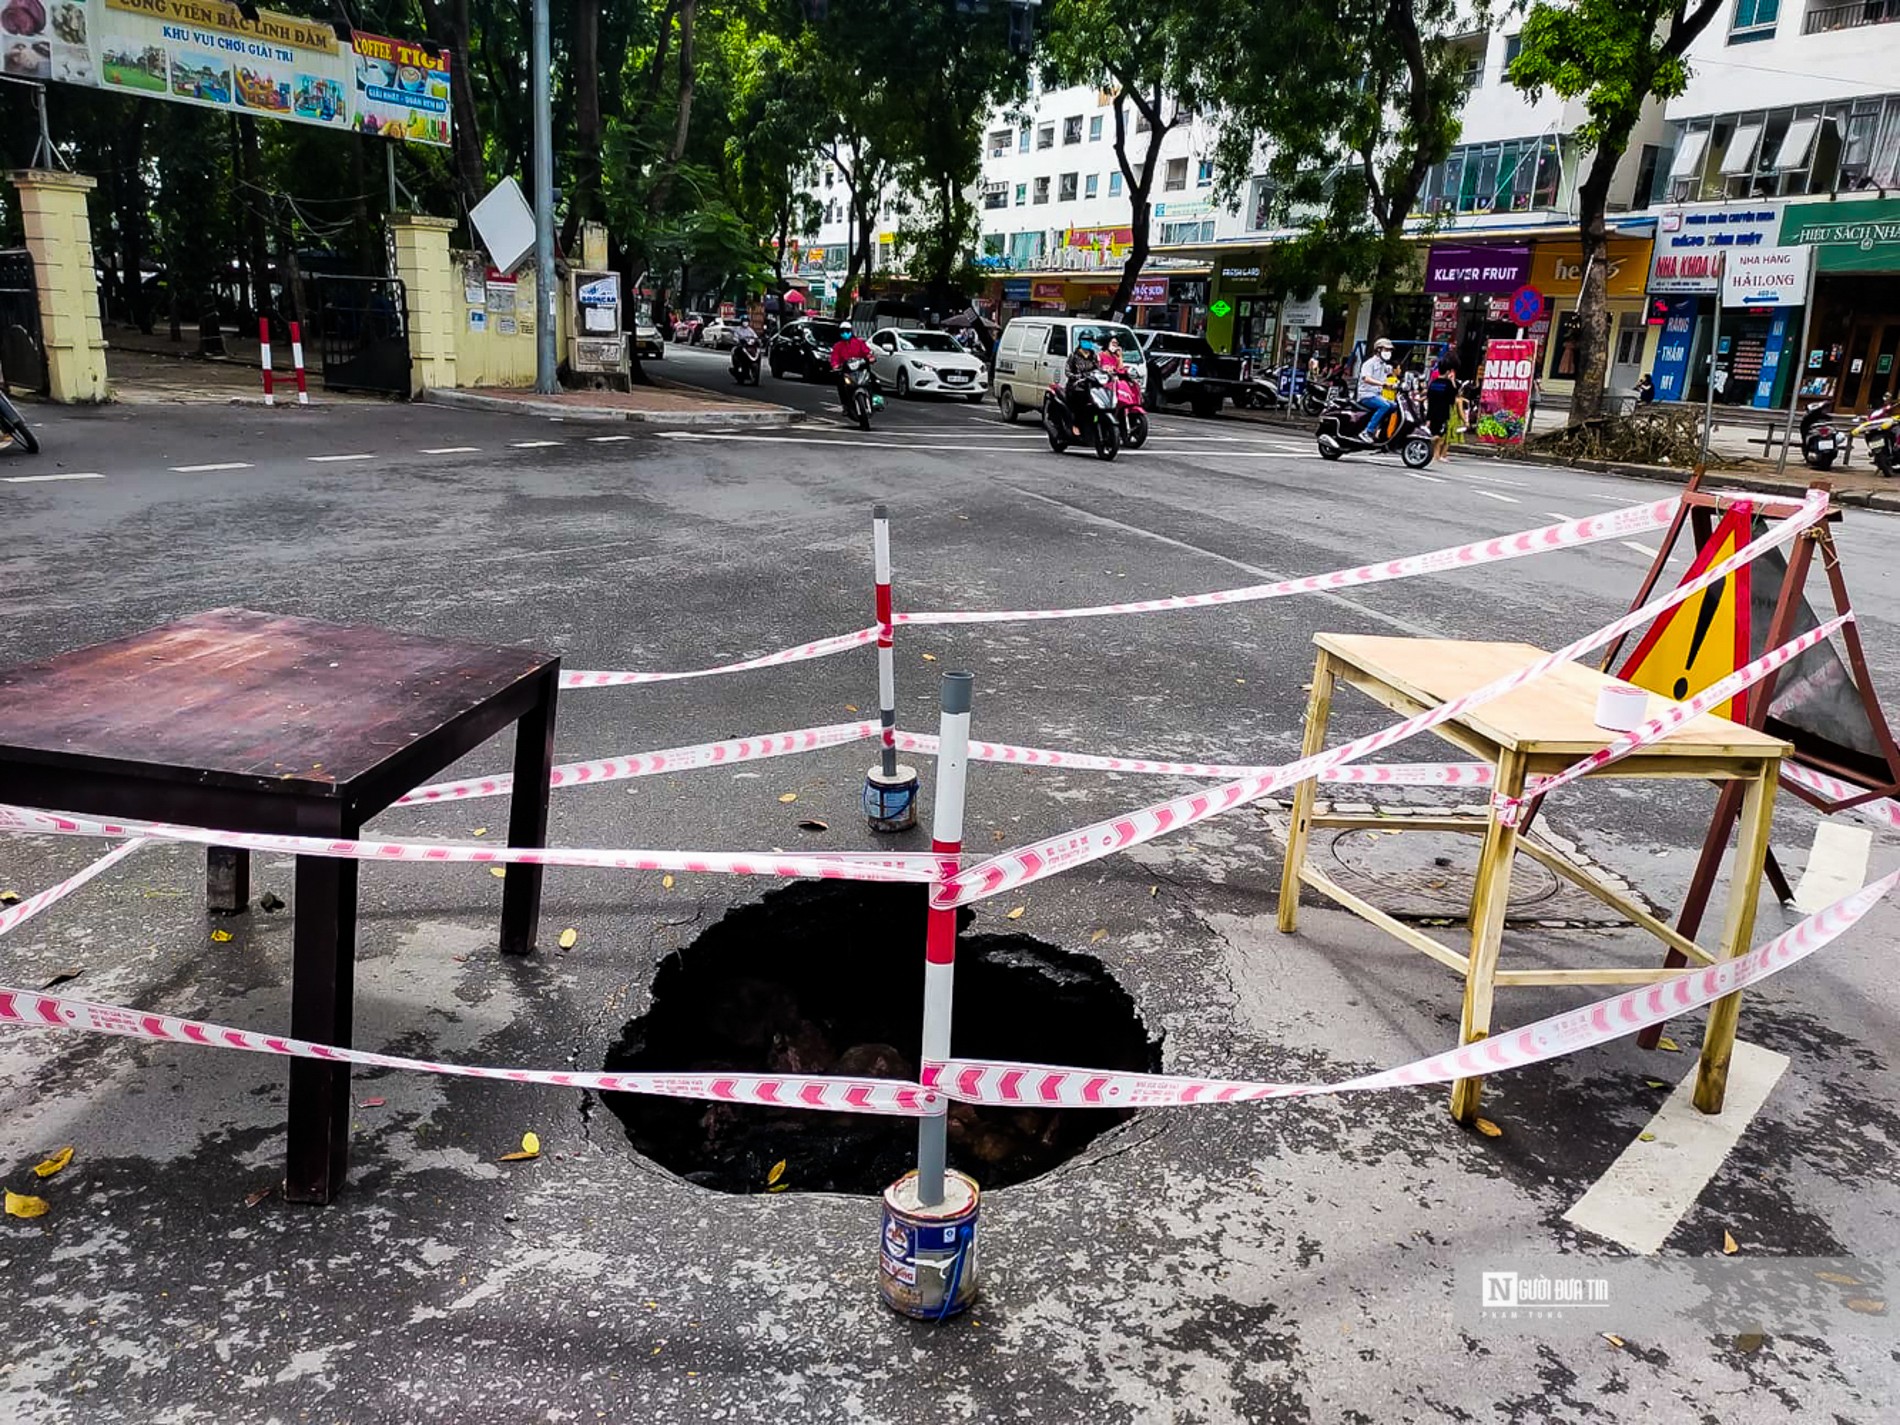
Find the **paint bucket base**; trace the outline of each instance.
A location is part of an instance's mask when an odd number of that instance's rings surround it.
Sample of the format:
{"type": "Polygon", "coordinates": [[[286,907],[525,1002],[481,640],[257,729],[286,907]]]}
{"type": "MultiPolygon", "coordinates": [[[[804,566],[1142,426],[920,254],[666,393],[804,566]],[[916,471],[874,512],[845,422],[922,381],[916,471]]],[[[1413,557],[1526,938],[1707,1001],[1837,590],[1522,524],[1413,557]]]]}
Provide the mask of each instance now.
{"type": "Polygon", "coordinates": [[[880,1294],[885,1303],[898,1313],[921,1320],[943,1320],[968,1308],[978,1296],[976,1236],[981,1194],[973,1179],[955,1170],[945,1173],[943,1202],[927,1208],[919,1201],[917,1172],[908,1173],[884,1191],[878,1278],[880,1294]]]}
{"type": "Polygon", "coordinates": [[[899,764],[893,777],[887,777],[876,767],[867,772],[862,797],[863,810],[871,830],[883,832],[898,832],[912,829],[916,824],[916,806],[919,781],[915,769],[899,764]]]}

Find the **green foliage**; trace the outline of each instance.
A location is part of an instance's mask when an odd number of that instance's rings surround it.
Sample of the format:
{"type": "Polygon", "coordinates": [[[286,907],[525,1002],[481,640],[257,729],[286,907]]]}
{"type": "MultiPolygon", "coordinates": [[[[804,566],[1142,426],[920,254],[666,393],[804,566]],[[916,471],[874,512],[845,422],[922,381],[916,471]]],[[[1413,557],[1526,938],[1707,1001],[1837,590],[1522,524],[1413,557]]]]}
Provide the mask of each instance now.
{"type": "Polygon", "coordinates": [[[1509,71],[1508,81],[1534,99],[1547,89],[1567,100],[1582,100],[1588,117],[1575,133],[1585,147],[1611,145],[1620,154],[1644,102],[1651,96],[1666,99],[1682,94],[1689,74],[1679,49],[1671,53],[1670,36],[1663,23],[1679,9],[1673,0],[1579,0],[1561,7],[1539,2],[1531,8],[1520,33],[1521,48],[1509,71]]]}

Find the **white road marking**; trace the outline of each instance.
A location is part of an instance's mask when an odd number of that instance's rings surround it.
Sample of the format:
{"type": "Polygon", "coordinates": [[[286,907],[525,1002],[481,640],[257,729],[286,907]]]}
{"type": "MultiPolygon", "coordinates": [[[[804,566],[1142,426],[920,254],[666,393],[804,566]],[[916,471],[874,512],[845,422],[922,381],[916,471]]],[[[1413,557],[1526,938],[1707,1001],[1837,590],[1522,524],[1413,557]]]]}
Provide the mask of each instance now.
{"type": "Polygon", "coordinates": [[[1620,541],[1622,546],[1648,558],[1653,558],[1659,553],[1658,549],[1633,541],[1620,541]]]}
{"type": "Polygon", "coordinates": [[[1866,883],[1873,836],[1869,829],[1832,822],[1822,822],[1817,825],[1811,851],[1806,866],[1796,887],[1792,903],[1796,908],[1809,913],[1817,912],[1866,883]]]}
{"type": "Polygon", "coordinates": [[[589,437],[585,439],[593,443],[603,443],[624,442],[632,439],[632,435],[620,434],[589,437]]]}
{"type": "Polygon", "coordinates": [[[317,463],[332,463],[370,460],[376,458],[374,454],[368,453],[353,453],[349,454],[322,455],[307,457],[309,461],[317,463]]]}
{"type": "Polygon", "coordinates": [[[1715,1116],[1704,1115],[1692,1105],[1695,1072],[1693,1067],[1637,1139],[1631,1142],[1606,1171],[1564,1215],[1564,1220],[1640,1254],[1655,1254],[1721,1166],[1761,1107],[1790,1061],[1784,1055],[1738,1040],[1734,1046],[1723,1111],[1715,1116]]]}
{"type": "Polygon", "coordinates": [[[1501,502],[1515,504],[1522,503],[1517,498],[1482,489],[1474,489],[1472,493],[1501,502]]]}
{"type": "Polygon", "coordinates": [[[442,455],[472,453],[478,453],[481,448],[469,446],[423,448],[420,453],[431,455],[442,455]]]}
{"type": "Polygon", "coordinates": [[[179,466],[170,468],[175,473],[200,473],[254,468],[251,462],[234,461],[230,462],[211,463],[179,466]]]}
{"type": "Polygon", "coordinates": [[[1427,475],[1409,470],[1400,472],[1414,479],[1430,483],[1449,483],[1440,477],[1427,475]]]}
{"type": "Polygon", "coordinates": [[[1547,510],[1543,512],[1547,517],[1561,521],[1569,521],[1575,517],[1564,513],[1547,510]]]}
{"type": "Polygon", "coordinates": [[[3,477],[6,483],[33,483],[101,479],[105,477],[99,473],[81,472],[23,476],[3,477]]]}
{"type": "Polygon", "coordinates": [[[564,442],[553,440],[529,440],[512,442],[512,447],[518,449],[524,449],[541,448],[557,446],[564,442]]]}

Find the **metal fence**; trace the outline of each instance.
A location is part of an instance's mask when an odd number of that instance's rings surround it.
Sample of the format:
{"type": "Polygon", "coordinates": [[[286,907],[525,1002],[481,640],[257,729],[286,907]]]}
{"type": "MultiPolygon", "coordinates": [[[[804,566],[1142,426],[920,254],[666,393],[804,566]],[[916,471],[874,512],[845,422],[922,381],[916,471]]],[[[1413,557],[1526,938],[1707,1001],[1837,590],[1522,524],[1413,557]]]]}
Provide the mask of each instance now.
{"type": "Polygon", "coordinates": [[[312,279],[318,294],[315,337],[320,360],[320,377],[324,389],[366,391],[405,399],[410,395],[411,363],[404,284],[396,278],[326,275],[312,279]]]}
{"type": "Polygon", "coordinates": [[[0,249],[0,386],[12,395],[18,388],[48,395],[48,368],[45,360],[33,260],[27,248],[0,249]]]}

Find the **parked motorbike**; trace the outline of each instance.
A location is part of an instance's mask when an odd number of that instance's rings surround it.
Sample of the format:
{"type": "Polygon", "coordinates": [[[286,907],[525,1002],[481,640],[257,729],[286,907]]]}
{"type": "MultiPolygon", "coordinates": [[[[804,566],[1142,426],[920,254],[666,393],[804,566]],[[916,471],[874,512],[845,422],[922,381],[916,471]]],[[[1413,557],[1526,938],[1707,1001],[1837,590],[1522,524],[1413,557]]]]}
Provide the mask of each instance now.
{"type": "Polygon", "coordinates": [[[1318,452],[1326,460],[1336,460],[1347,453],[1397,453],[1407,469],[1424,469],[1432,460],[1433,440],[1415,377],[1408,377],[1396,393],[1396,411],[1383,413],[1375,429],[1368,429],[1370,413],[1342,396],[1328,404],[1320,415],[1317,436],[1318,452]]]}
{"type": "Polygon", "coordinates": [[[1235,395],[1236,404],[1245,408],[1276,411],[1286,404],[1280,373],[1273,372],[1259,362],[1243,362],[1242,385],[1235,395]]]}
{"type": "Polygon", "coordinates": [[[1124,370],[1107,372],[1115,403],[1115,416],[1120,444],[1130,449],[1138,449],[1145,445],[1150,429],[1147,413],[1143,408],[1141,392],[1124,370]]]}
{"type": "Polygon", "coordinates": [[[1120,450],[1121,438],[1116,396],[1110,374],[1097,370],[1077,381],[1073,400],[1062,382],[1052,383],[1045,395],[1042,412],[1042,421],[1052,450],[1062,453],[1071,442],[1090,442],[1099,460],[1112,461],[1120,450]]]}
{"type": "Polygon", "coordinates": [[[40,448],[38,441],[17,409],[4,393],[0,391],[0,432],[10,444],[14,444],[28,454],[37,454],[40,448]]]}
{"type": "Polygon", "coordinates": [[[734,379],[740,384],[760,385],[761,380],[762,348],[759,339],[752,334],[735,341],[732,351],[730,367],[734,379]]]}
{"type": "Polygon", "coordinates": [[[1830,404],[1824,400],[1807,405],[1799,427],[1802,453],[1807,466],[1819,470],[1831,468],[1840,450],[1840,437],[1829,419],[1832,413],[1830,404]]]}
{"type": "Polygon", "coordinates": [[[1866,417],[1854,426],[1850,436],[1863,442],[1876,469],[1883,477],[1893,478],[1900,461],[1896,452],[1896,427],[1900,427],[1900,412],[1891,400],[1870,412],[1866,417]]]}
{"type": "Polygon", "coordinates": [[[869,363],[864,357],[850,357],[836,373],[843,412],[849,418],[855,420],[861,430],[869,431],[872,412],[883,403],[872,391],[869,363]]]}

